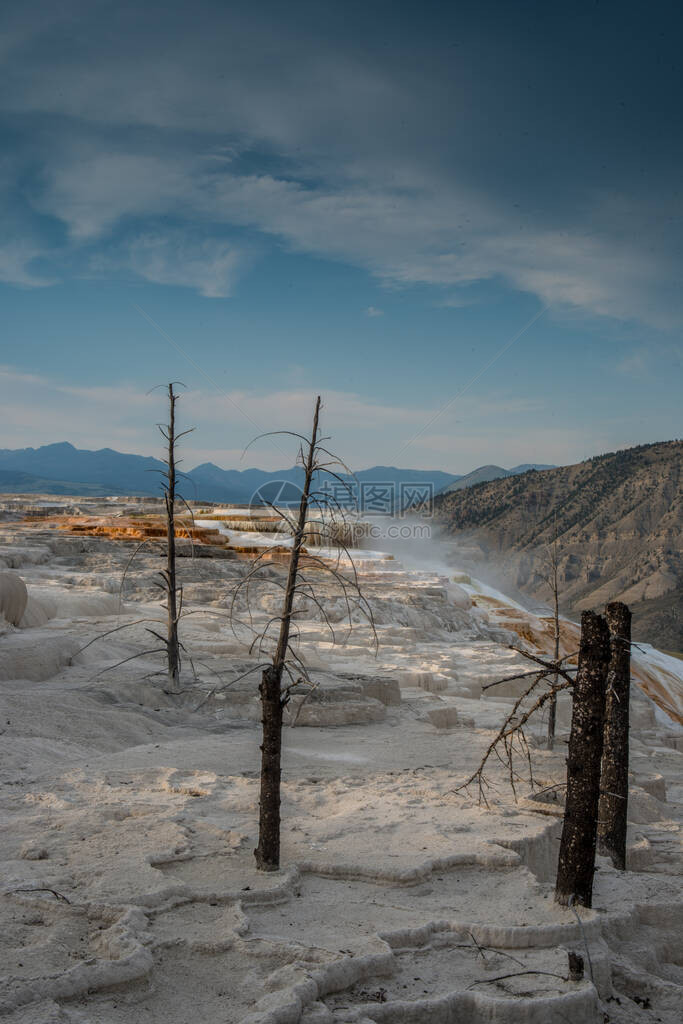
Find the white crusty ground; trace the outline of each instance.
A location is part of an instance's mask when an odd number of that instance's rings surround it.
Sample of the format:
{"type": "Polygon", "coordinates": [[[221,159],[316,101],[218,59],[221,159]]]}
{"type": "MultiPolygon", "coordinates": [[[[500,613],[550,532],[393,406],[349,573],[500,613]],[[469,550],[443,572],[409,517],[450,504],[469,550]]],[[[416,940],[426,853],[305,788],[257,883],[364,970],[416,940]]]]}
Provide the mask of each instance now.
{"type": "MultiPolygon", "coordinates": [[[[455,787],[471,772],[513,700],[514,687],[482,694],[482,686],[521,664],[506,635],[439,570],[415,571],[367,557],[361,575],[377,621],[380,648],[375,655],[368,627],[359,622],[345,646],[331,644],[312,605],[301,620],[301,652],[317,684],[284,735],[282,870],[271,875],[255,872],[259,754],[258,672],[238,678],[258,663],[238,626],[236,638],[224,610],[245,562],[183,559],[187,611],[181,634],[198,678],[186,668],[181,696],[164,694],[158,654],[112,666],[154,645],[143,623],[115,632],[77,653],[93,637],[135,620],[161,617],[151,584],[159,556],[142,552],[120,584],[132,547],[101,539],[78,539],[10,525],[0,534],[0,558],[27,581],[32,626],[0,629],[1,832],[0,1019],[11,1024],[196,1024],[344,1024],[348,1022],[678,1022],[681,1002],[680,769],[679,735],[642,693],[634,692],[628,872],[619,874],[600,858],[593,910],[576,913],[554,905],[553,883],[561,810],[555,788],[533,801],[528,784],[519,784],[516,802],[500,769],[492,768],[488,809],[455,787]],[[566,981],[568,948],[591,958],[584,982],[566,981]]],[[[563,779],[565,745],[533,751],[538,788],[552,787],[563,779]]],[[[273,614],[275,590],[256,587],[252,603],[257,624],[273,614]]],[[[569,709],[562,701],[559,727],[567,729],[569,709]]]]}

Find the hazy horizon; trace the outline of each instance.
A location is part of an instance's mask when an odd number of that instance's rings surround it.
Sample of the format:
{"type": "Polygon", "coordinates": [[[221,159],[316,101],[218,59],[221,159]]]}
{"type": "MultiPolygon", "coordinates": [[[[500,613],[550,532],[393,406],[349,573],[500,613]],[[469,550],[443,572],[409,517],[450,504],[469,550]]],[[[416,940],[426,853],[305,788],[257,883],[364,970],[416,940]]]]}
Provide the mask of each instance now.
{"type": "MultiPolygon", "coordinates": [[[[574,464],[569,462],[554,464],[543,464],[531,458],[520,463],[505,465],[499,462],[493,463],[480,463],[465,469],[444,470],[433,466],[417,467],[410,464],[400,465],[376,463],[369,463],[350,467],[354,473],[363,473],[371,469],[388,469],[402,471],[414,470],[424,473],[437,473],[451,476],[455,478],[465,477],[478,470],[492,466],[510,471],[526,466],[542,471],[546,469],[554,469],[574,464]]],[[[178,445],[179,456],[191,472],[204,465],[212,465],[223,471],[246,472],[256,470],[268,473],[284,472],[301,466],[294,459],[268,469],[254,460],[240,459],[238,464],[221,464],[208,460],[194,463],[182,445],[178,445]]],[[[66,439],[58,441],[51,441],[41,445],[28,445],[18,449],[0,448],[0,450],[17,452],[24,450],[37,451],[45,447],[69,445],[76,450],[95,454],[100,451],[113,451],[121,455],[160,459],[162,452],[138,452],[118,449],[106,444],[98,448],[86,448],[75,445],[66,439]]],[[[678,441],[678,438],[663,438],[648,444],[668,444],[678,441]]],[[[612,453],[608,451],[595,451],[588,459],[612,453]]],[[[622,451],[640,445],[626,445],[611,451],[622,451]]]]}

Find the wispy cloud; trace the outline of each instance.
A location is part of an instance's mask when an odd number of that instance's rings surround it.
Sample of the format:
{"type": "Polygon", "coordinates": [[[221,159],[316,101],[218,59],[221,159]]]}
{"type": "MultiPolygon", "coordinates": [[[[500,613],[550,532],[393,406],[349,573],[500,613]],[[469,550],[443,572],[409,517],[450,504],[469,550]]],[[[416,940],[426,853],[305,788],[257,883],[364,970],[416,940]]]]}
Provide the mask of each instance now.
{"type": "Polygon", "coordinates": [[[618,372],[625,375],[635,377],[639,377],[648,372],[650,364],[649,353],[643,349],[637,349],[632,351],[618,362],[615,367],[618,372]]]}
{"type": "Polygon", "coordinates": [[[16,241],[0,245],[0,281],[9,284],[25,288],[45,287],[54,284],[56,279],[38,272],[32,268],[32,264],[44,254],[44,250],[39,246],[23,241],[16,241]]]}
{"type": "MultiPolygon", "coordinates": [[[[518,73],[520,25],[509,25],[480,46],[476,19],[462,19],[457,61],[444,36],[422,35],[423,26],[398,19],[390,29],[393,45],[363,49],[350,24],[340,23],[332,9],[303,24],[274,4],[264,20],[240,5],[221,8],[199,0],[196,11],[171,2],[167,19],[123,1],[102,32],[102,4],[77,2],[58,17],[52,4],[34,4],[31,18],[13,17],[6,36],[6,83],[0,108],[26,125],[26,138],[16,144],[32,172],[27,186],[19,173],[7,189],[20,188],[33,211],[66,225],[71,272],[90,261],[93,245],[106,254],[128,244],[131,268],[149,280],[173,286],[184,283],[210,298],[230,295],[242,263],[229,238],[234,227],[267,237],[273,245],[362,267],[387,285],[432,285],[448,304],[460,303],[455,289],[472,281],[498,280],[556,306],[668,328],[683,324],[683,302],[679,296],[681,199],[662,120],[651,132],[643,120],[614,117],[612,82],[619,81],[620,111],[635,108],[654,76],[634,60],[628,78],[606,69],[602,90],[591,80],[569,90],[566,62],[576,58],[574,46],[592,46],[579,23],[565,26],[574,43],[555,50],[552,73],[544,45],[526,54],[524,83],[518,73]],[[212,242],[197,250],[198,225],[211,233],[212,242]],[[571,111],[572,145],[567,153],[567,109],[571,111]],[[647,134],[648,178],[642,176],[647,134]],[[174,225],[169,241],[160,221],[174,225]],[[189,273],[179,282],[184,259],[189,273]]],[[[30,265],[34,252],[0,254],[0,275],[22,286],[47,283],[30,265]]],[[[661,120],[667,114],[666,93],[656,105],[661,120]]],[[[584,61],[591,74],[599,75],[599,61],[584,61]]]]}
{"type": "Polygon", "coordinates": [[[366,308],[365,311],[365,315],[371,318],[380,317],[384,315],[384,311],[378,308],[371,305],[366,308]]]}
{"type": "Polygon", "coordinates": [[[90,267],[99,274],[123,268],[131,271],[140,277],[157,284],[191,288],[206,298],[223,298],[231,295],[239,279],[253,261],[253,251],[232,245],[229,240],[193,237],[193,233],[174,230],[167,233],[153,232],[137,235],[107,255],[97,254],[90,259],[90,267]]]}
{"type": "MultiPolygon", "coordinates": [[[[370,174],[343,182],[320,182],[316,188],[268,174],[239,174],[207,157],[178,155],[154,157],[132,153],[53,158],[47,189],[34,199],[37,208],[65,222],[74,245],[98,241],[107,248],[107,236],[114,226],[181,212],[181,224],[168,240],[154,232],[138,232],[128,240],[131,268],[151,280],[171,285],[187,284],[209,297],[230,295],[239,258],[227,238],[222,242],[215,237],[217,230],[250,229],[282,240],[293,250],[362,266],[388,285],[426,284],[449,290],[445,304],[461,304],[451,288],[493,278],[504,279],[511,287],[537,295],[545,304],[569,307],[619,319],[639,318],[658,327],[670,328],[683,319],[683,305],[672,293],[666,303],[656,300],[657,293],[670,286],[673,267],[664,255],[648,251],[637,238],[629,241],[598,232],[601,211],[593,209],[593,232],[589,236],[581,226],[559,232],[528,221],[519,232],[508,210],[492,210],[491,199],[452,180],[439,188],[418,179],[410,191],[375,182],[370,174]],[[213,231],[214,240],[199,247],[194,239],[200,225],[213,231]],[[185,249],[189,274],[180,282],[174,266],[185,249]],[[466,225],[461,223],[463,206],[469,211],[466,225]]],[[[382,311],[370,306],[366,315],[380,315],[382,311]]]]}

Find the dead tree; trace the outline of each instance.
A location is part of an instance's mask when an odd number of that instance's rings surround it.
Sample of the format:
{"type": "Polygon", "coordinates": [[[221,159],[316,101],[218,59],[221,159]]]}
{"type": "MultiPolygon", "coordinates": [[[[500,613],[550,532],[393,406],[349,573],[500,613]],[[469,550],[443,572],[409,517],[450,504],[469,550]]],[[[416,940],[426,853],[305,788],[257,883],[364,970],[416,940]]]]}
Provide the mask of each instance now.
{"type": "Polygon", "coordinates": [[[609,630],[604,617],[586,610],[581,616],[581,637],[578,668],[574,688],[572,720],[567,763],[567,790],[556,883],[555,900],[566,907],[570,900],[591,908],[595,860],[606,685],[610,646],[609,630]]]}
{"type": "Polygon", "coordinates": [[[625,870],[628,796],[630,667],[631,613],[626,605],[619,601],[606,605],[605,613],[610,635],[610,658],[607,682],[601,779],[601,788],[598,819],[598,852],[611,858],[613,866],[619,870],[625,870]]]}
{"type": "Polygon", "coordinates": [[[170,692],[178,692],[180,688],[181,652],[178,630],[178,624],[182,611],[183,591],[177,580],[176,563],[176,524],[175,511],[178,501],[185,501],[177,493],[177,460],[176,451],[179,440],[191,432],[191,429],[178,433],[176,429],[176,405],[179,397],[174,390],[174,385],[180,382],[172,382],[167,385],[169,405],[169,424],[159,424],[159,429],[167,444],[167,454],[162,487],[164,498],[166,522],[166,568],[160,572],[161,580],[160,587],[165,591],[167,611],[166,636],[163,637],[152,629],[148,630],[163,643],[167,660],[168,684],[170,692]]]}
{"type": "MultiPolygon", "coordinates": [[[[547,546],[543,569],[537,574],[547,585],[551,593],[553,601],[553,621],[554,661],[558,663],[560,646],[559,601],[558,571],[559,567],[557,517],[555,513],[554,522],[553,540],[547,546]]],[[[557,696],[554,692],[549,699],[548,706],[547,748],[553,750],[556,727],[557,696]]],[[[559,682],[556,675],[553,682],[559,682]]]]}
{"type": "Polygon", "coordinates": [[[283,602],[278,640],[272,664],[264,670],[259,688],[262,704],[262,725],[263,731],[258,845],[255,851],[256,865],[261,870],[278,870],[280,858],[280,807],[282,718],[285,705],[282,693],[282,681],[288,648],[295,590],[306,523],[318,435],[320,400],[318,395],[316,402],[311,436],[306,455],[304,483],[294,535],[283,602]]]}
{"type": "MultiPolygon", "coordinates": [[[[259,690],[262,708],[262,733],[258,844],[254,852],[257,868],[264,871],[278,870],[280,861],[281,743],[284,711],[296,687],[311,683],[305,666],[293,648],[292,635],[295,631],[295,598],[300,597],[310,601],[318,608],[336,643],[335,631],[316,592],[316,585],[301,569],[302,554],[306,553],[306,566],[327,572],[340,587],[346,604],[349,627],[353,626],[352,611],[357,607],[374,630],[371,608],[361,592],[354,566],[347,547],[338,537],[333,522],[327,528],[324,516],[316,524],[318,542],[329,537],[331,544],[344,553],[351,568],[349,574],[342,572],[338,561],[336,566],[306,551],[304,545],[310,525],[309,512],[315,508],[321,516],[326,509],[339,517],[340,506],[313,488],[314,482],[321,474],[328,474],[339,482],[343,479],[331,468],[336,465],[348,473],[348,467],[324,447],[319,432],[321,401],[316,399],[311,436],[307,437],[288,431],[278,431],[300,439],[299,461],[304,470],[304,481],[297,514],[294,520],[283,510],[271,504],[272,510],[281,516],[293,537],[280,615],[269,621],[263,630],[255,631],[251,647],[261,651],[268,648],[270,625],[277,624],[277,635],[270,662],[263,671],[259,690]]],[[[249,586],[264,564],[259,557],[234,592],[231,608],[231,620],[237,595],[245,587],[249,603],[249,586]]]]}
{"type": "Polygon", "coordinates": [[[166,481],[163,488],[166,512],[167,532],[167,564],[163,576],[165,581],[167,594],[167,638],[166,642],[169,686],[172,691],[180,688],[180,653],[178,637],[178,605],[179,591],[176,574],[175,525],[176,476],[175,453],[176,436],[175,429],[175,409],[177,397],[173,389],[173,383],[168,383],[169,399],[169,421],[167,430],[161,429],[168,442],[167,466],[166,481]]]}
{"type": "MultiPolygon", "coordinates": [[[[144,623],[153,623],[159,628],[145,627],[146,631],[158,641],[159,646],[134,654],[102,670],[98,676],[139,658],[162,653],[166,656],[166,672],[156,672],[151,675],[168,675],[168,692],[180,693],[181,652],[185,650],[179,638],[178,624],[183,612],[183,587],[177,582],[176,561],[176,533],[186,534],[194,558],[193,535],[194,517],[188,502],[177,490],[178,471],[177,446],[181,438],[192,432],[194,428],[180,432],[176,432],[176,405],[179,398],[173,388],[182,382],[177,381],[151,389],[155,391],[162,387],[167,390],[169,403],[169,423],[157,425],[167,444],[167,457],[163,461],[165,470],[151,470],[161,474],[165,509],[166,541],[165,546],[160,538],[145,538],[137,545],[124,566],[119,589],[119,603],[122,597],[127,574],[134,560],[143,547],[163,546],[162,554],[167,564],[154,582],[165,594],[166,611],[165,622],[159,618],[145,617],[104,632],[91,639],[75,653],[80,654],[94,643],[108,636],[144,623]],[[186,525],[176,518],[176,507],[181,503],[187,512],[191,526],[186,525]],[[160,631],[166,626],[165,636],[160,631]]],[[[199,614],[198,610],[184,614],[199,614]]],[[[192,658],[190,662],[196,679],[192,658]]]]}

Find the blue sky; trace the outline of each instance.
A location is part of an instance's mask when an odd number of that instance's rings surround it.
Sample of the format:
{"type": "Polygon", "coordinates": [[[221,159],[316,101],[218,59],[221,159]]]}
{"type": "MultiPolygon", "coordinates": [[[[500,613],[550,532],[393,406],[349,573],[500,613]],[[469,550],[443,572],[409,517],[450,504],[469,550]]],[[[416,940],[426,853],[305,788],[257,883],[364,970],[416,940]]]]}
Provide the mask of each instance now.
{"type": "MultiPolygon", "coordinates": [[[[681,435],[681,111],[680,12],[674,3],[355,3],[151,3],[67,2],[4,4],[0,48],[0,251],[2,448],[62,441],[153,454],[161,404],[148,389],[172,377],[187,382],[182,415],[197,428],[187,443],[187,460],[239,467],[243,447],[258,430],[304,427],[316,392],[325,397],[325,427],[354,469],[378,463],[465,472],[482,463],[571,462],[602,451],[681,435]]],[[[277,469],[290,455],[263,441],[249,456],[250,463],[277,469]]]]}

